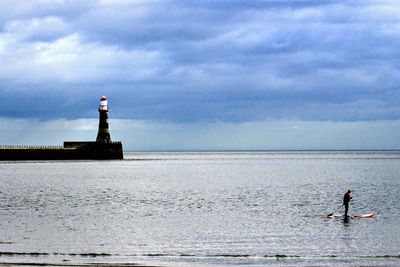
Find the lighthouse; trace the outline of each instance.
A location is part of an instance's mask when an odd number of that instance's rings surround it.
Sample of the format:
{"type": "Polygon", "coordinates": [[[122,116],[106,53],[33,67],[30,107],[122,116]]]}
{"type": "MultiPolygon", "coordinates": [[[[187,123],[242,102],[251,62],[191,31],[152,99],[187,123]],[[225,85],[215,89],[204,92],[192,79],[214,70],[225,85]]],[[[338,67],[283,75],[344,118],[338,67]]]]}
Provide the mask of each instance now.
{"type": "Polygon", "coordinates": [[[12,160],[83,160],[87,159],[94,160],[102,160],[123,159],[123,150],[122,143],[119,141],[112,142],[109,131],[108,118],[108,111],[109,111],[107,98],[104,95],[100,100],[100,104],[98,109],[99,113],[99,127],[96,141],[65,141],[63,147],[55,146],[0,146],[0,161],[5,160],[7,161],[12,160]]]}
{"type": "Polygon", "coordinates": [[[109,111],[107,98],[104,96],[100,99],[100,103],[98,111],[99,111],[99,127],[97,136],[96,141],[98,143],[112,143],[109,131],[108,118],[108,111],[109,111]]]}
{"type": "MultiPolygon", "coordinates": [[[[108,160],[113,159],[123,159],[123,149],[121,141],[112,142],[110,135],[109,129],[108,118],[108,112],[109,110],[107,98],[104,95],[100,100],[100,104],[98,109],[99,113],[99,126],[96,141],[68,141],[64,142],[64,146],[65,150],[62,150],[64,154],[58,155],[59,159],[104,159],[108,160]]],[[[48,155],[50,157],[55,153],[48,155]]]]}

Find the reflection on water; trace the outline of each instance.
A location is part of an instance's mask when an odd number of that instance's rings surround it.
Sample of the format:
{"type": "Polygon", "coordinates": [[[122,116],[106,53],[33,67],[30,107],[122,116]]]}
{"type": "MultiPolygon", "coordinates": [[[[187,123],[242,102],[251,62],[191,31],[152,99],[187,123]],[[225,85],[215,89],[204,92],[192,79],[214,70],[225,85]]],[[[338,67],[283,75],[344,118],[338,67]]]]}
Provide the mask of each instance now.
{"type": "Polygon", "coordinates": [[[337,152],[331,153],[303,152],[259,153],[139,153],[126,155],[127,160],[116,161],[32,162],[0,162],[0,261],[57,262],[130,262],[175,264],[180,263],[229,265],[236,264],[288,264],[313,265],[330,264],[399,264],[400,238],[400,195],[400,154],[396,152],[337,152]],[[341,204],[343,194],[350,186],[354,190],[350,210],[351,214],[377,212],[377,219],[329,219],[325,217],[341,204]]]}

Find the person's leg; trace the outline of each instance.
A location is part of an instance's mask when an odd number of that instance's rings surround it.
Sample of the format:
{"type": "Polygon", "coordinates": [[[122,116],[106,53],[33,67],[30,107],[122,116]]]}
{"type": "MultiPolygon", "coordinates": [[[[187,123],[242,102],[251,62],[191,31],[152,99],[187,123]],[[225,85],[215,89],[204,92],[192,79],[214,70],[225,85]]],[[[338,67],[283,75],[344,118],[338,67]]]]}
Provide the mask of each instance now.
{"type": "Polygon", "coordinates": [[[349,216],[348,215],[348,205],[345,205],[345,217],[349,216]]]}

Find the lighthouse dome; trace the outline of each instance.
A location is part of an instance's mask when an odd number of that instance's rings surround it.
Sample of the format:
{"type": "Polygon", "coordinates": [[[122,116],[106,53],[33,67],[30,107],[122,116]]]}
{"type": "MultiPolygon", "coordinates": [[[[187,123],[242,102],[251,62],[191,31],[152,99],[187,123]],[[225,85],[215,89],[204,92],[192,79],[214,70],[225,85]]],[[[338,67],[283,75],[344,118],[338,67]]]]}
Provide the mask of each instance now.
{"type": "Polygon", "coordinates": [[[100,100],[99,111],[106,111],[110,110],[108,108],[108,101],[106,97],[104,96],[102,96],[100,100]]]}

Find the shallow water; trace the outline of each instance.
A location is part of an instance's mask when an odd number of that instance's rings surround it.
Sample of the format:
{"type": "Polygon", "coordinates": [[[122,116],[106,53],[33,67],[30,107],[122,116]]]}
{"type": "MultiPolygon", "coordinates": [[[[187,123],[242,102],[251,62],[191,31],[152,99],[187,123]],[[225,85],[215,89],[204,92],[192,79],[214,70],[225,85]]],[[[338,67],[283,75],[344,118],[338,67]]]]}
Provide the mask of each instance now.
{"type": "Polygon", "coordinates": [[[164,265],[325,265],[400,265],[400,152],[251,152],[245,153],[125,153],[125,161],[94,161],[0,162],[0,262],[93,263],[138,263],[164,265]],[[326,215],[341,205],[343,193],[350,187],[354,190],[349,214],[377,213],[376,219],[353,219],[345,222],[341,219],[327,219],[326,215]]]}

